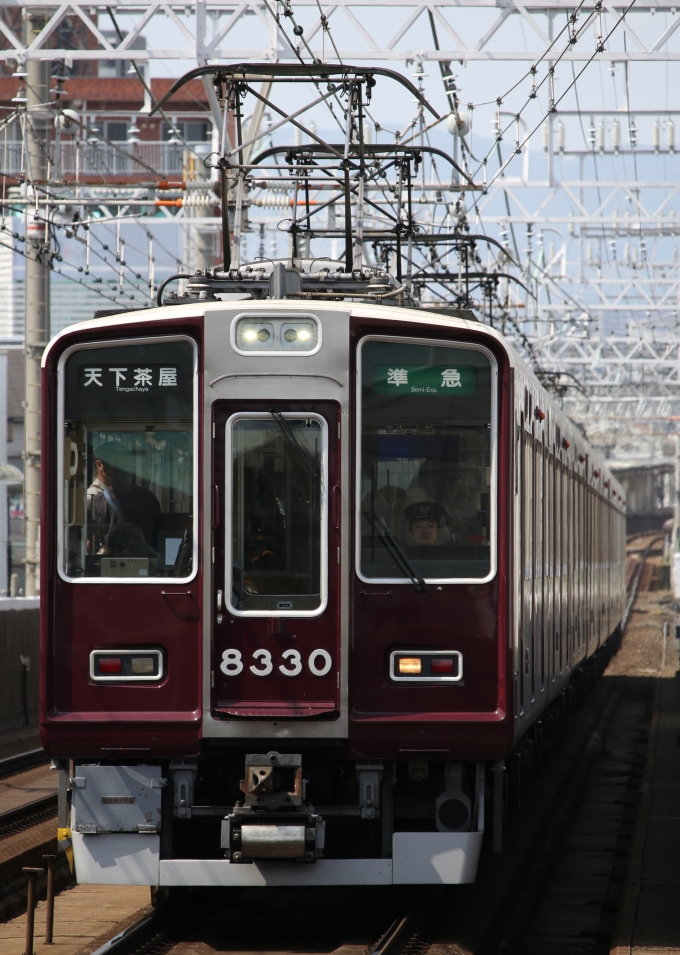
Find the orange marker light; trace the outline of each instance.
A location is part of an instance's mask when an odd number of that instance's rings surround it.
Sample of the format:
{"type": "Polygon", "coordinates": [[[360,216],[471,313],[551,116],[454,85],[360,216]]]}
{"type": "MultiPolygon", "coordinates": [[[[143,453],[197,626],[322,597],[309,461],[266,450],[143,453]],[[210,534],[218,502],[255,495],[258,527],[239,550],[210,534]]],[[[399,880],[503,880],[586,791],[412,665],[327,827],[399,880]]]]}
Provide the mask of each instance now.
{"type": "Polygon", "coordinates": [[[398,660],[398,670],[399,674],[406,675],[420,674],[422,671],[422,662],[420,658],[414,657],[405,657],[398,660]]]}
{"type": "Polygon", "coordinates": [[[150,675],[155,673],[156,667],[156,658],[151,656],[145,657],[131,657],[131,673],[135,675],[150,675]]]}

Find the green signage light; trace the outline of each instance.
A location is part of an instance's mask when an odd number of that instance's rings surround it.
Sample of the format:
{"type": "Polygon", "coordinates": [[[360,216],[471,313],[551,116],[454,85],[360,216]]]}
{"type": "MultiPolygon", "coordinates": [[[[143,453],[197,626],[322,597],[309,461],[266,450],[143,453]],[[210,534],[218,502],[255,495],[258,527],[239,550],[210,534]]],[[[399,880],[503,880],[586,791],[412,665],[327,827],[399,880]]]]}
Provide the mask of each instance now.
{"type": "Polygon", "coordinates": [[[477,391],[477,368],[469,365],[446,365],[426,366],[411,364],[379,364],[372,367],[372,387],[374,392],[381,394],[400,394],[404,395],[421,394],[456,396],[469,396],[477,391]]]}

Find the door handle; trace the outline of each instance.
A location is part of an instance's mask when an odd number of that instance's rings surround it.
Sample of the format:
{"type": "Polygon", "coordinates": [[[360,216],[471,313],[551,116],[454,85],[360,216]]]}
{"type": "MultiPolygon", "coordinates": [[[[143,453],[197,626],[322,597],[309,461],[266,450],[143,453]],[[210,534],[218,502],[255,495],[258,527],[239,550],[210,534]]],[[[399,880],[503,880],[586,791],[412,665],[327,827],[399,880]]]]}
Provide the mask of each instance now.
{"type": "Polygon", "coordinates": [[[219,515],[220,508],[219,489],[218,485],[213,485],[213,505],[212,528],[215,529],[219,526],[219,515]]]}
{"type": "Polygon", "coordinates": [[[332,494],[333,504],[333,522],[335,530],[339,532],[340,528],[340,489],[339,485],[334,485],[332,494]]]}
{"type": "Polygon", "coordinates": [[[217,604],[217,610],[220,614],[222,610],[223,600],[223,593],[222,589],[217,591],[217,596],[216,600],[217,604]]]}

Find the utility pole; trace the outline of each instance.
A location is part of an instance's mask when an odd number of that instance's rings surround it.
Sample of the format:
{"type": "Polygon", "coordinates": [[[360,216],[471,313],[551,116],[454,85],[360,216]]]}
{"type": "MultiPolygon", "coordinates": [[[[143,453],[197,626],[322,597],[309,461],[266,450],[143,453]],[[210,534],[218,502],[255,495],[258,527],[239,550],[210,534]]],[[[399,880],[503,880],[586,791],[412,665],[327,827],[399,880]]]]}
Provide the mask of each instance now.
{"type": "MultiPolygon", "coordinates": [[[[26,116],[27,198],[33,196],[36,204],[26,207],[26,235],[25,384],[25,436],[24,469],[26,544],[26,596],[37,596],[40,591],[39,566],[40,532],[41,446],[41,358],[49,336],[49,234],[46,228],[47,210],[44,204],[40,207],[37,200],[45,197],[48,178],[49,128],[50,112],[49,107],[50,61],[37,59],[27,59],[27,112],[26,116]]],[[[47,23],[48,13],[44,8],[26,8],[24,14],[25,40],[28,48],[47,23]]]]}

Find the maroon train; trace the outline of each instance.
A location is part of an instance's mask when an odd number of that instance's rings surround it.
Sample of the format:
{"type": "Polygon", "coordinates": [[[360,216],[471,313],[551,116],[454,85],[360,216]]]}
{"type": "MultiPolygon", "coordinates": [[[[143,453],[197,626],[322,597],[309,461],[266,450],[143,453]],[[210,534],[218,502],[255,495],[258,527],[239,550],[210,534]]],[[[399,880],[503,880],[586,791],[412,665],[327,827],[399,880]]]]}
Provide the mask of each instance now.
{"type": "Polygon", "coordinates": [[[396,306],[284,300],[187,303],[84,323],[56,336],[43,357],[42,741],[63,772],[60,824],[71,841],[80,882],[191,885],[459,883],[474,880],[484,827],[485,768],[503,761],[541,713],[564,692],[576,669],[617,631],[624,603],[625,509],[621,487],[502,336],[462,311],[458,317],[396,306]]]}

